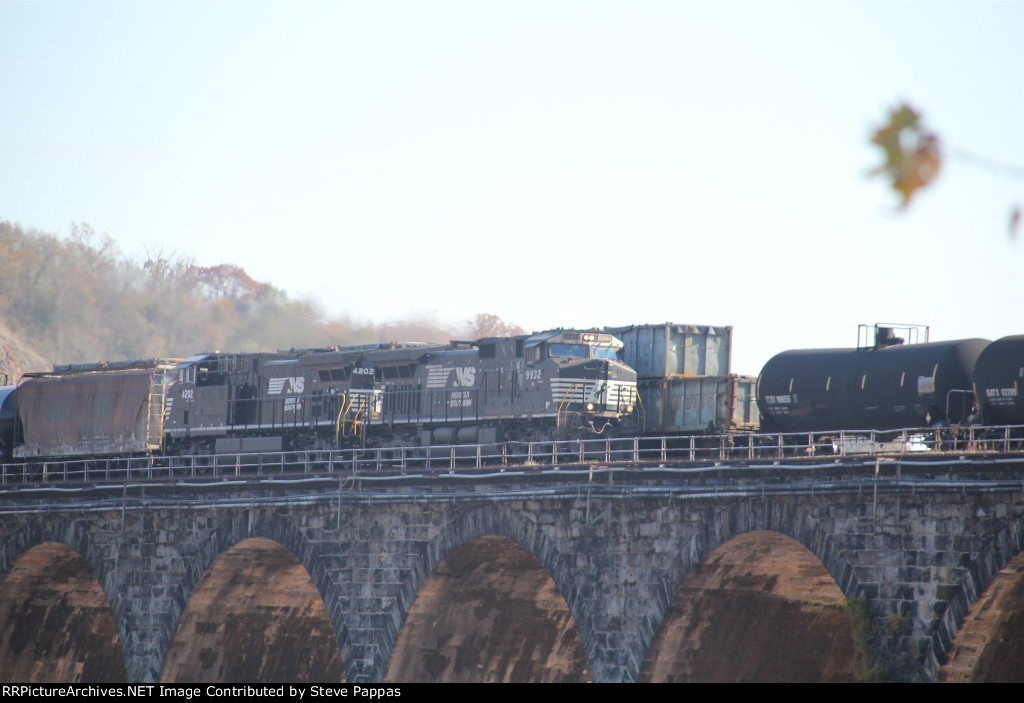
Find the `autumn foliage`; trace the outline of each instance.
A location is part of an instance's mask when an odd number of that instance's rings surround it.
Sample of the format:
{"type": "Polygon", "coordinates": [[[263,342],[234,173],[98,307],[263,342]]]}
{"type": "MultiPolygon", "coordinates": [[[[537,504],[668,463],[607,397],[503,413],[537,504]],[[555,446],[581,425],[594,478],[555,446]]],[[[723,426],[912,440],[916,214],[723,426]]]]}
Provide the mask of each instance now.
{"type": "MultiPolygon", "coordinates": [[[[182,358],[203,351],[254,351],[387,341],[445,341],[521,331],[490,314],[482,314],[460,326],[442,324],[432,318],[376,325],[343,317],[329,319],[311,302],[292,299],[274,286],[253,279],[236,265],[199,266],[187,258],[151,253],[141,262],[124,257],[111,237],[97,234],[86,224],[72,226],[70,236],[61,238],[0,220],[0,317],[8,337],[22,341],[53,363],[66,363],[158,357],[182,358]]],[[[35,370],[0,368],[0,372],[35,370]]]]}
{"type": "Polygon", "coordinates": [[[942,155],[938,137],[924,129],[919,113],[904,104],[890,111],[889,121],[874,132],[871,141],[883,149],[885,162],[872,171],[871,175],[881,175],[890,180],[892,188],[902,196],[901,207],[906,207],[918,190],[932,182],[939,172],[942,162],[942,155]]]}

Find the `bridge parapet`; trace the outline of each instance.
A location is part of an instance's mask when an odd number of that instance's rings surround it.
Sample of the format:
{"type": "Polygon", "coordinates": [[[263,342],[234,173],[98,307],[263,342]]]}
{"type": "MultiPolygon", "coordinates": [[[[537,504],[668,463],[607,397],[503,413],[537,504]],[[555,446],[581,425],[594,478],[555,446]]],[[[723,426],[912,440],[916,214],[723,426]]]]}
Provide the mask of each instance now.
{"type": "Polygon", "coordinates": [[[836,479],[810,471],[725,479],[721,472],[682,478],[668,469],[589,469],[579,475],[563,471],[563,483],[493,479],[488,486],[441,483],[381,489],[372,484],[339,483],[336,476],[328,486],[281,485],[255,492],[247,483],[191,495],[180,486],[121,488],[121,494],[62,497],[23,491],[0,513],[0,570],[6,571],[17,557],[42,542],[63,542],[80,553],[98,577],[117,621],[129,676],[136,681],[157,680],[180,617],[201,579],[220,554],[253,536],[273,540],[294,554],[318,588],[337,637],[349,681],[380,681],[407,613],[427,577],[460,545],[487,534],[511,538],[540,562],[566,600],[596,681],[635,681],[655,632],[687,576],[716,548],[739,534],[771,530],[795,539],[818,558],[846,596],[863,598],[881,631],[899,615],[904,623],[885,645],[884,656],[904,655],[900,677],[933,680],[968,609],[1000,567],[1020,551],[1024,509],[1021,473],[1004,465],[933,469],[928,477],[909,476],[904,467],[881,467],[889,476],[875,475],[872,461],[854,471],[867,474],[836,479]],[[984,472],[1001,474],[1000,480],[977,476],[984,472]]]}

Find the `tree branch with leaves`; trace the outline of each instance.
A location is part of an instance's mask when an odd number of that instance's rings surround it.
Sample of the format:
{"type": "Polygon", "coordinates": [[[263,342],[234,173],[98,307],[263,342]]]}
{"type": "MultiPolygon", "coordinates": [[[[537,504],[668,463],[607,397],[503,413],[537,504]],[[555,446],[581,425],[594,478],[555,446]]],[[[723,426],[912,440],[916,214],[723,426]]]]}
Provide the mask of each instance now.
{"type": "MultiPolygon", "coordinates": [[[[888,121],[876,129],[871,136],[871,142],[882,149],[884,160],[881,165],[869,172],[869,176],[880,176],[889,181],[889,186],[901,196],[900,209],[906,209],[917,191],[932,183],[939,174],[947,154],[963,162],[968,163],[997,175],[1024,180],[1024,168],[997,162],[945,144],[938,135],[926,128],[919,112],[905,103],[889,111],[888,121]]],[[[1009,223],[1009,233],[1011,237],[1017,237],[1023,212],[1018,204],[1011,208],[1009,223]]]]}

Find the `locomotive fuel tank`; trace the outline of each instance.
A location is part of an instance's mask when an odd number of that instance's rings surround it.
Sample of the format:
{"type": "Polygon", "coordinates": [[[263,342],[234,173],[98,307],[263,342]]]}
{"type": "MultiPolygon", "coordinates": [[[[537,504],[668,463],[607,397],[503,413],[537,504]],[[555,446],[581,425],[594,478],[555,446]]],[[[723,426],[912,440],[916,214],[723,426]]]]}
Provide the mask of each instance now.
{"type": "Polygon", "coordinates": [[[890,429],[927,426],[940,421],[959,422],[966,420],[973,404],[971,374],[979,355],[989,342],[981,338],[956,341],[843,349],[795,350],[780,353],[767,362],[761,373],[757,396],[763,428],[785,432],[812,432],[846,430],[890,429]]]}
{"type": "Polygon", "coordinates": [[[1024,424],[1024,335],[1015,335],[1001,338],[991,343],[978,357],[974,370],[974,390],[980,406],[982,423],[990,425],[1011,425],[1024,424]]]}

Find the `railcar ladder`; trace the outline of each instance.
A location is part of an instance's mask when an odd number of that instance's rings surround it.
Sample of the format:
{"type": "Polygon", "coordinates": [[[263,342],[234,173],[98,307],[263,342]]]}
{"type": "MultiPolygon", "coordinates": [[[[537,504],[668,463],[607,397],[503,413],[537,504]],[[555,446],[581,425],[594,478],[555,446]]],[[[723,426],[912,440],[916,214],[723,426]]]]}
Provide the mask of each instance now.
{"type": "Polygon", "coordinates": [[[151,382],[149,405],[149,411],[147,421],[147,434],[146,438],[147,448],[151,450],[160,449],[162,445],[163,435],[166,391],[162,375],[156,375],[151,382]]]}

